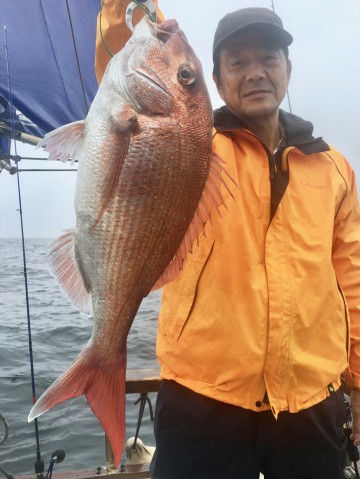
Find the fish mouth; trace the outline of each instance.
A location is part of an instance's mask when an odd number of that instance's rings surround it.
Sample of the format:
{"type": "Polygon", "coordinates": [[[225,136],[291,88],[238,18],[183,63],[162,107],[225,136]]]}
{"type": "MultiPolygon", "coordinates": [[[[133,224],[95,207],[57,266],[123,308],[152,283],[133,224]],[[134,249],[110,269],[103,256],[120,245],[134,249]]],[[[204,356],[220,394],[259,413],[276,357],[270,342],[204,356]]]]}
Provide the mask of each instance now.
{"type": "MultiPolygon", "coordinates": [[[[138,68],[135,68],[134,71],[140,76],[144,79],[160,92],[166,93],[169,97],[173,97],[172,96],[170,92],[166,87],[164,83],[160,80],[160,79],[156,74],[156,81],[142,69],[138,68]]],[[[155,72],[151,72],[154,74],[155,76],[155,72]]]]}
{"type": "MultiPolygon", "coordinates": [[[[179,26],[175,19],[168,19],[159,24],[154,24],[153,22],[147,21],[152,35],[163,44],[163,48],[176,34],[186,39],[179,26]]],[[[164,93],[170,97],[172,97],[171,93],[164,83],[161,80],[157,72],[151,69],[148,64],[146,70],[140,67],[134,68],[134,71],[153,87],[159,91],[164,93]]]]}
{"type": "Polygon", "coordinates": [[[176,20],[172,19],[171,19],[163,21],[161,24],[158,24],[156,30],[155,35],[157,39],[161,41],[165,44],[166,43],[172,38],[175,33],[181,32],[181,31],[178,24],[176,20]]]}

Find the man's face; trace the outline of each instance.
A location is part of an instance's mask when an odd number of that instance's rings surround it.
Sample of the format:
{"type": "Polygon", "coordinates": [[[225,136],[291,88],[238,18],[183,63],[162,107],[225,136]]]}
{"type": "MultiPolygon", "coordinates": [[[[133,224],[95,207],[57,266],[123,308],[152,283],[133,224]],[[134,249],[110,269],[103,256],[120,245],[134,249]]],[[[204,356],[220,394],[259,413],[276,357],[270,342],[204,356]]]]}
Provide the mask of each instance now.
{"type": "Polygon", "coordinates": [[[214,77],[220,96],[231,111],[237,116],[247,122],[257,121],[267,117],[277,115],[279,107],[286,93],[289,81],[291,69],[291,62],[286,58],[283,49],[273,46],[260,32],[243,32],[232,36],[223,46],[219,55],[219,77],[214,77]]]}

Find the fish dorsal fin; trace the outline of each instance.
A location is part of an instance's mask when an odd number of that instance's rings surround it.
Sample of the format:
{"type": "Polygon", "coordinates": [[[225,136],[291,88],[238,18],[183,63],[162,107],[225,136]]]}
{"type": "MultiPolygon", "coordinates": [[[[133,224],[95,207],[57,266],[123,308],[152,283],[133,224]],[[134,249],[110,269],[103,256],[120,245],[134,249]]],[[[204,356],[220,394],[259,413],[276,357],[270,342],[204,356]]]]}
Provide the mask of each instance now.
{"type": "Polygon", "coordinates": [[[48,160],[60,160],[65,163],[71,158],[71,164],[74,164],[75,160],[78,160],[79,152],[85,127],[85,120],[82,120],[64,125],[51,132],[46,134],[44,138],[38,143],[37,148],[43,147],[45,151],[49,152],[48,160]]]}
{"type": "Polygon", "coordinates": [[[211,222],[211,217],[214,210],[222,217],[220,209],[222,204],[227,210],[227,207],[221,192],[223,186],[234,200],[234,196],[228,184],[229,181],[238,187],[237,183],[233,179],[226,170],[222,166],[224,162],[217,154],[213,152],[208,175],[200,200],[184,237],[172,261],[158,280],[153,287],[151,291],[153,291],[160,288],[177,277],[181,270],[187,254],[192,252],[195,245],[197,245],[200,235],[205,233],[205,225],[209,219],[211,222]]]}
{"type": "Polygon", "coordinates": [[[91,296],[85,285],[76,261],[75,256],[74,240],[75,234],[75,229],[69,229],[52,243],[52,248],[49,254],[50,258],[49,264],[50,272],[56,279],[75,307],[84,312],[90,312],[91,296]]]}

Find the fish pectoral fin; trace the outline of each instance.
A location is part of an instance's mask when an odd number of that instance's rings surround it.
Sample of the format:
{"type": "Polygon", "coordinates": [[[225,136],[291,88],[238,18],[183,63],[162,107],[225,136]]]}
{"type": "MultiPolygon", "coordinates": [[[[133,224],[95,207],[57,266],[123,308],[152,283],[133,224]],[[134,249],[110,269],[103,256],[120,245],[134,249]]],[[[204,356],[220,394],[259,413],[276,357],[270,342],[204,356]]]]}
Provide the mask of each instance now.
{"type": "Polygon", "coordinates": [[[85,394],[90,407],[101,423],[111,444],[114,455],[115,466],[119,465],[124,446],[125,412],[125,387],[126,365],[126,351],[114,367],[101,368],[97,365],[95,354],[88,345],[80,354],[68,369],[48,388],[31,409],[28,419],[29,422],[53,407],[71,398],[85,394]]]}
{"type": "Polygon", "coordinates": [[[43,147],[45,151],[49,152],[48,160],[59,160],[65,162],[71,159],[71,164],[74,164],[75,160],[78,160],[80,148],[81,145],[85,127],[85,120],[80,120],[60,127],[46,134],[44,138],[37,144],[37,148],[43,147]]]}
{"type": "Polygon", "coordinates": [[[69,229],[52,243],[52,248],[49,254],[50,258],[49,264],[50,272],[56,279],[71,301],[74,306],[80,310],[86,312],[90,312],[91,296],[86,286],[76,261],[74,244],[75,238],[75,229],[69,229]]]}
{"type": "Polygon", "coordinates": [[[114,196],[119,183],[121,173],[128,151],[131,135],[138,129],[137,117],[133,114],[128,117],[124,117],[119,119],[112,118],[112,122],[117,133],[116,140],[112,144],[113,154],[108,155],[109,160],[104,165],[101,198],[101,206],[93,227],[94,229],[100,221],[110,202],[114,196]]]}
{"type": "Polygon", "coordinates": [[[198,241],[201,234],[206,235],[205,231],[206,223],[211,219],[214,209],[222,217],[220,207],[223,206],[227,209],[226,202],[224,198],[225,192],[229,198],[235,199],[232,190],[232,186],[238,188],[237,183],[223,167],[223,160],[215,153],[213,152],[208,175],[200,200],[184,237],[173,259],[164,272],[154,285],[151,291],[157,290],[176,278],[179,274],[183,267],[187,254],[192,252],[195,246],[198,245],[198,241]],[[223,195],[222,188],[226,189],[223,195]]]}

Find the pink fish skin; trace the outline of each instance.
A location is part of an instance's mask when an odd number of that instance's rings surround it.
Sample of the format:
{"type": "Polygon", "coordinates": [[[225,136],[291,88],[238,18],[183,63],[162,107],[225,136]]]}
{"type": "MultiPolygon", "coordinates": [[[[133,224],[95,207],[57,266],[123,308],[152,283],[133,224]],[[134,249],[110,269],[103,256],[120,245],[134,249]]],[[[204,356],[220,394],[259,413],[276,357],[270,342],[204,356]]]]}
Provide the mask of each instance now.
{"type": "Polygon", "coordinates": [[[78,173],[75,197],[76,229],[65,232],[55,243],[52,251],[51,270],[76,307],[84,310],[91,300],[94,321],[92,335],[87,345],[71,365],[44,393],[30,411],[29,421],[54,406],[70,398],[85,394],[91,408],[100,421],[111,443],[116,466],[120,463],[124,442],[124,426],[126,355],[127,336],[142,299],[151,291],[176,277],[186,256],[203,230],[212,208],[222,203],[220,188],[224,183],[221,176],[221,161],[212,155],[212,110],[200,63],[175,20],[168,20],[158,26],[145,18],[138,25],[124,49],[112,58],[86,119],[62,127],[46,135],[40,145],[50,152],[49,159],[78,160],[78,173]]]}

